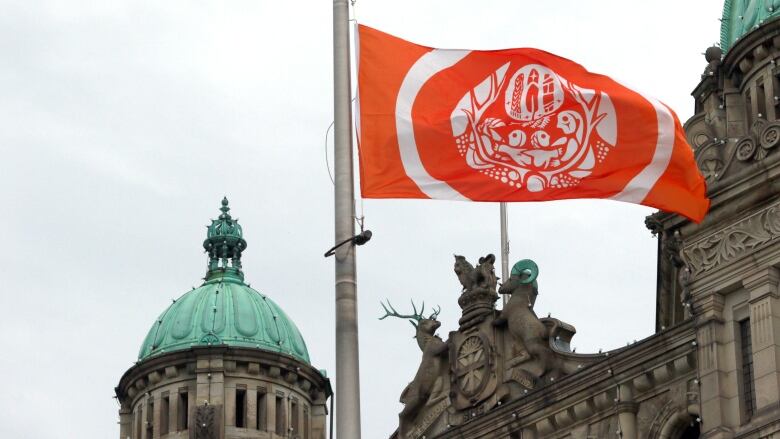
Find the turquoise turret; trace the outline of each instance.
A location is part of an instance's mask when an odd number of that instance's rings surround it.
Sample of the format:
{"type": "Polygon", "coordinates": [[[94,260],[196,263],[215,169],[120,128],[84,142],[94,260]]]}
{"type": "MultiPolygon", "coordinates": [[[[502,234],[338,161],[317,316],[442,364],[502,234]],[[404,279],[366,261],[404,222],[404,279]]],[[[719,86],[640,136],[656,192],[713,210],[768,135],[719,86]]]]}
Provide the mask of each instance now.
{"type": "Polygon", "coordinates": [[[224,198],[220,209],[222,214],[208,226],[207,236],[203,246],[209,256],[207,273],[203,285],[186,293],[172,303],[158,318],[149,331],[138,354],[139,361],[168,352],[187,349],[197,346],[213,346],[220,345],[253,348],[286,354],[305,362],[310,362],[305,342],[295,324],[277,304],[245,283],[241,262],[242,253],[247,247],[241,226],[229,215],[228,199],[224,198]]]}

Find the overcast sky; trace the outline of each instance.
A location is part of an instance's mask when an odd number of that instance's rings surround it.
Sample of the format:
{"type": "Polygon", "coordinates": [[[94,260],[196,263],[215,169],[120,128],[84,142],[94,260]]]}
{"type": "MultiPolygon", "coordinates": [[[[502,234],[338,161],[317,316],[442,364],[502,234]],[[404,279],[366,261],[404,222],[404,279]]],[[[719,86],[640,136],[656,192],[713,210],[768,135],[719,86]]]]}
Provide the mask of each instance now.
{"type": "MultiPolygon", "coordinates": [[[[0,437],[18,439],[117,438],[117,404],[112,398],[114,385],[136,359],[141,341],[159,313],[174,299],[198,284],[207,264],[201,246],[208,220],[217,216],[220,198],[227,194],[249,244],[243,260],[248,282],[280,304],[296,323],[307,341],[313,364],[334,374],[333,260],[321,257],[333,242],[332,188],[325,165],[325,131],[332,118],[331,3],[327,1],[0,0],[0,232],[1,371],[0,437]]],[[[669,104],[684,121],[693,114],[692,91],[706,63],[701,53],[718,39],[721,0],[593,1],[461,0],[356,0],[357,18],[363,23],[425,45],[458,48],[538,47],[577,61],[593,72],[605,73],[669,104]]],[[[442,335],[457,328],[459,284],[452,271],[453,252],[473,259],[499,249],[498,205],[420,200],[369,200],[357,203],[375,237],[358,254],[363,431],[366,438],[387,437],[396,426],[400,392],[415,373],[421,356],[408,322],[380,320],[380,299],[388,298],[401,310],[411,299],[441,306],[442,335]]],[[[512,259],[533,258],[540,266],[538,314],[561,318],[578,328],[573,343],[579,353],[614,348],[653,333],[656,243],[643,223],[650,208],[607,201],[573,201],[509,206],[512,259]]]]}

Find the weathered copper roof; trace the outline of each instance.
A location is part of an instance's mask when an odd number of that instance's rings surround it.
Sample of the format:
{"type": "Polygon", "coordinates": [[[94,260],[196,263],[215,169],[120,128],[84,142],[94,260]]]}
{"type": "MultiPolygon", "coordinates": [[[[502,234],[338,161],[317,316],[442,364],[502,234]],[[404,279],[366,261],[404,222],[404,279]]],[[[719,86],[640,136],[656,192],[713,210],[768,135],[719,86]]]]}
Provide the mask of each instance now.
{"type": "Polygon", "coordinates": [[[287,354],[309,363],[309,357],[305,343],[295,324],[277,304],[245,283],[240,261],[241,253],[246,247],[240,224],[228,214],[227,199],[222,202],[222,215],[209,226],[204,247],[209,255],[209,269],[204,283],[173,302],[156,320],[149,331],[139,351],[139,361],[163,353],[199,346],[220,345],[254,348],[287,354]]]}
{"type": "Polygon", "coordinates": [[[724,53],[733,46],[735,42],[746,34],[757,29],[767,21],[780,16],[780,0],[724,0],[724,6],[721,27],[721,35],[720,44],[724,53]]]}

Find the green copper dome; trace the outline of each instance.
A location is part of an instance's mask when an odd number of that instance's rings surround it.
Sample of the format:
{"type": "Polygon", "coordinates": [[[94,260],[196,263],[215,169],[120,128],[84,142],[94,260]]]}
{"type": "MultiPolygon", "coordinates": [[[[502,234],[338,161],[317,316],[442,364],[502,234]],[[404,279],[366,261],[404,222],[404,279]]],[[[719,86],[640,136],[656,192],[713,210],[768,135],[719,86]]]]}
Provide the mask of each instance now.
{"type": "Polygon", "coordinates": [[[209,226],[204,247],[209,255],[209,265],[205,281],[201,286],[186,293],[170,305],[153,324],[140,349],[139,361],[153,356],[196,346],[222,345],[252,348],[287,354],[309,363],[309,357],[304,340],[293,322],[276,303],[244,283],[240,260],[241,254],[247,245],[237,221],[229,216],[228,199],[223,199],[220,217],[209,226]]]}
{"type": "Polygon", "coordinates": [[[780,0],[725,0],[721,28],[721,38],[720,45],[724,52],[731,48],[737,40],[746,34],[756,29],[768,20],[780,16],[780,0]]]}

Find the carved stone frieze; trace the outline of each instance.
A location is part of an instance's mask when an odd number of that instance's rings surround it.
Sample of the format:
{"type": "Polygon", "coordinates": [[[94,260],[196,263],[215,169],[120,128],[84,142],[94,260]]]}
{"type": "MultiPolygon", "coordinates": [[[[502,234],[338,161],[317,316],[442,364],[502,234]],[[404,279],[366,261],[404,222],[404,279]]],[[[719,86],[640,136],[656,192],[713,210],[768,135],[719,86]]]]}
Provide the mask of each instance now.
{"type": "Polygon", "coordinates": [[[780,202],[762,210],[709,236],[691,243],[685,246],[684,253],[692,271],[694,277],[736,260],[748,254],[761,248],[780,237],[780,202]]]}

